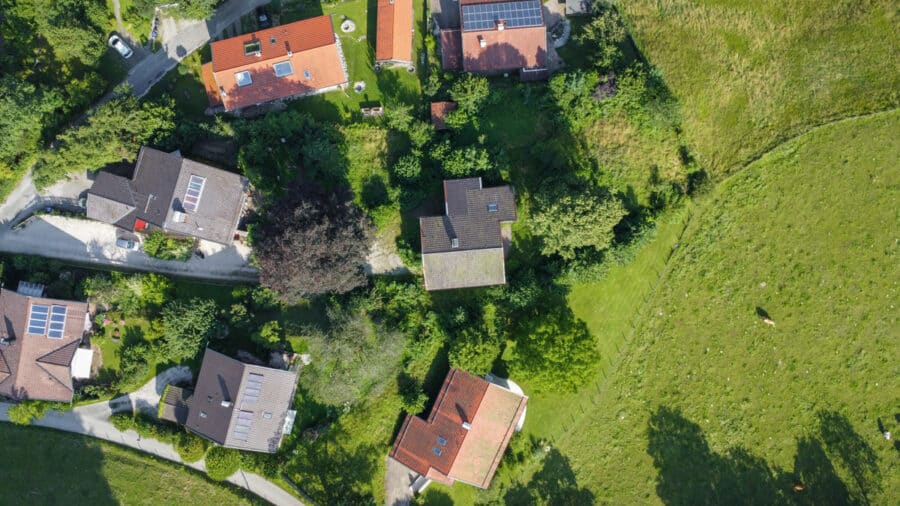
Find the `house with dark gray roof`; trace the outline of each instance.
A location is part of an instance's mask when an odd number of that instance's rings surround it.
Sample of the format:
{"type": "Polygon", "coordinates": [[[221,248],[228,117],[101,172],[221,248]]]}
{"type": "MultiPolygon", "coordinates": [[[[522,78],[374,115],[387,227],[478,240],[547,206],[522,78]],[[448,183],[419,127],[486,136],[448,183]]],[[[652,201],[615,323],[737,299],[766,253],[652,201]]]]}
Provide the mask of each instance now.
{"type": "MultiPolygon", "coordinates": [[[[185,427],[191,431],[222,446],[242,450],[272,453],[276,452],[285,436],[291,432],[296,414],[291,408],[297,381],[295,372],[244,363],[212,350],[206,349],[199,374],[193,393],[178,390],[179,399],[173,403],[183,403],[187,409],[185,427]]],[[[171,415],[177,419],[174,408],[171,415]]]]}
{"type": "Polygon", "coordinates": [[[0,288],[0,396],[18,400],[37,400],[71,402],[73,395],[72,364],[86,331],[90,326],[87,303],[45,298],[42,287],[37,291],[28,288],[21,293],[0,288]]]}
{"type": "Polygon", "coordinates": [[[242,176],[151,148],[142,147],[131,179],[105,172],[99,172],[87,196],[86,210],[88,218],[112,224],[125,230],[138,232],[155,228],[177,234],[195,237],[223,244],[231,244],[250,189],[248,180],[242,176]]]}
{"type": "Polygon", "coordinates": [[[501,226],[516,220],[515,194],[511,186],[484,188],[480,177],[444,181],[445,215],[420,218],[422,262],[426,290],[438,290],[506,284],[504,240],[501,226]]]}

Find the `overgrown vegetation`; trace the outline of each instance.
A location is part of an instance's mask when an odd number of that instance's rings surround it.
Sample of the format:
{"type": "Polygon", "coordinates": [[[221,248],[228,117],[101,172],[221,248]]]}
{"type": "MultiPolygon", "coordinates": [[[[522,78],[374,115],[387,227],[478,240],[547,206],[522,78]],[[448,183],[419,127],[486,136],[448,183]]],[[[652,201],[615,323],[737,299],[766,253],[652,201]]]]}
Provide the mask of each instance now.
{"type": "Polygon", "coordinates": [[[165,260],[175,260],[186,261],[190,259],[193,254],[196,242],[195,238],[171,236],[160,230],[154,230],[144,236],[142,243],[143,249],[149,256],[165,260]]]}

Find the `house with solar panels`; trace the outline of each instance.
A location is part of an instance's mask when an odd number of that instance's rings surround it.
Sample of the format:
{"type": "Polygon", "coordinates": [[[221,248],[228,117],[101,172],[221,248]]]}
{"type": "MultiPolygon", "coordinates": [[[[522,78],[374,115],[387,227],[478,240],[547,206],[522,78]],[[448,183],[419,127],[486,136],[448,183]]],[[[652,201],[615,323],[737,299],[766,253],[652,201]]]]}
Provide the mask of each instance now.
{"type": "Polygon", "coordinates": [[[99,172],[87,195],[86,212],[88,218],[111,224],[128,231],[140,232],[158,229],[175,234],[193,237],[227,245],[232,243],[247,200],[249,182],[245,177],[184,158],[177,154],[166,153],[149,147],[141,147],[131,179],[103,171],[99,172]]]}
{"type": "Polygon", "coordinates": [[[221,446],[248,451],[276,453],[284,437],[291,433],[297,412],[290,409],[297,382],[297,372],[244,363],[212,350],[206,349],[199,374],[194,389],[167,388],[160,414],[163,419],[184,424],[187,429],[221,446]]]}
{"type": "Polygon", "coordinates": [[[87,303],[47,298],[43,295],[43,286],[21,283],[17,292],[0,288],[0,396],[16,400],[38,400],[64,402],[71,402],[74,393],[73,377],[80,377],[77,364],[86,362],[89,375],[93,351],[81,348],[82,339],[91,326],[87,303]]]}
{"type": "MultiPolygon", "coordinates": [[[[468,72],[490,74],[518,71],[522,80],[546,79],[549,74],[547,67],[548,55],[547,31],[541,2],[537,0],[498,1],[494,0],[459,0],[459,26],[443,26],[440,35],[443,69],[448,70],[462,70],[468,72]]],[[[456,19],[446,16],[448,25],[453,23],[456,19]]]]}

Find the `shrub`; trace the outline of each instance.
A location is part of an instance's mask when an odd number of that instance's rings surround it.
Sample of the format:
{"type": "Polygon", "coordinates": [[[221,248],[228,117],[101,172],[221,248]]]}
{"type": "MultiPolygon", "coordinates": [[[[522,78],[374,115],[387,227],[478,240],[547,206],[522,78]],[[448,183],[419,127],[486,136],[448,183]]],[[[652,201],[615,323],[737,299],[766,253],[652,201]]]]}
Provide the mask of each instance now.
{"type": "Polygon", "coordinates": [[[215,446],[207,452],[205,462],[208,476],[212,479],[219,481],[223,481],[240,469],[241,463],[241,454],[237,451],[219,446],[215,446]]]}
{"type": "Polygon", "coordinates": [[[259,331],[255,332],[251,335],[251,340],[266,349],[275,349],[282,343],[281,334],[281,328],[279,322],[275,319],[264,324],[259,331]]]}
{"type": "Polygon", "coordinates": [[[34,420],[42,418],[47,410],[54,407],[54,403],[44,401],[26,400],[20,402],[9,408],[8,412],[8,416],[11,422],[20,425],[28,425],[34,420]]]}
{"type": "Polygon", "coordinates": [[[170,236],[159,230],[154,230],[145,236],[143,243],[144,251],[150,256],[158,259],[187,261],[192,256],[196,240],[192,238],[170,236]]]}
{"type": "Polygon", "coordinates": [[[175,439],[173,446],[183,460],[188,463],[197,462],[204,458],[207,448],[207,444],[205,440],[198,436],[187,432],[181,432],[175,439]]]}

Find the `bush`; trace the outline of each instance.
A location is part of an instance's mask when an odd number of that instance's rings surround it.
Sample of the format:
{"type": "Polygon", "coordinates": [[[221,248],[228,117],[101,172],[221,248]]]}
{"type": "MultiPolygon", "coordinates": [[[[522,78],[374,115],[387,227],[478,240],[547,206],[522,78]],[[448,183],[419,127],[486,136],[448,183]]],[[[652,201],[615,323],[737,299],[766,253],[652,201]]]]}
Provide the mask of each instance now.
{"type": "Polygon", "coordinates": [[[281,328],[279,322],[276,320],[266,322],[259,330],[251,335],[251,340],[266,349],[276,349],[282,343],[281,334],[281,328]]]}
{"type": "Polygon", "coordinates": [[[240,469],[241,465],[241,454],[237,451],[219,446],[215,446],[210,449],[206,455],[205,463],[208,476],[212,479],[219,481],[223,481],[240,469]]]}
{"type": "Polygon", "coordinates": [[[48,409],[54,408],[54,403],[44,401],[28,400],[20,402],[9,408],[8,415],[11,422],[18,425],[28,425],[34,420],[42,418],[48,409]]]}
{"type": "Polygon", "coordinates": [[[186,261],[192,257],[196,239],[184,237],[176,237],[170,236],[159,230],[154,230],[145,236],[143,243],[144,250],[149,256],[164,260],[175,260],[186,261]]]}
{"type": "Polygon", "coordinates": [[[204,458],[207,448],[207,444],[204,439],[189,432],[181,432],[175,439],[173,446],[183,460],[188,463],[192,463],[197,462],[204,458]]]}

